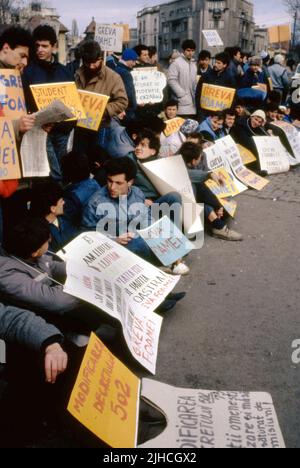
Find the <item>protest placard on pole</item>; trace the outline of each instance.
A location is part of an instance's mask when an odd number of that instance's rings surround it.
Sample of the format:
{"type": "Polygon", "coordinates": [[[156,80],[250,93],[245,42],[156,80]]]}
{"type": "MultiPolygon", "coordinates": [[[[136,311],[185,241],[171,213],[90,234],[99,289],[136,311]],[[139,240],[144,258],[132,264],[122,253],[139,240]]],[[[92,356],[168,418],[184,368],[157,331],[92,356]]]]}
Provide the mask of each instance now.
{"type": "Polygon", "coordinates": [[[281,121],[277,121],[272,123],[271,128],[273,127],[281,129],[286,137],[289,146],[288,146],[287,150],[291,153],[295,160],[295,164],[293,165],[300,164],[300,132],[292,125],[287,122],[281,121]]]}
{"type": "Polygon", "coordinates": [[[120,26],[108,24],[102,24],[96,23],[94,40],[99,43],[102,51],[107,52],[122,52],[123,48],[123,42],[124,28],[120,26]]]}
{"type": "Polygon", "coordinates": [[[259,137],[253,137],[256,146],[258,151],[261,170],[266,171],[269,175],[281,173],[289,171],[290,167],[289,157],[287,152],[283,146],[281,142],[279,137],[273,137],[269,136],[264,137],[263,136],[259,137]]]}
{"type": "Polygon", "coordinates": [[[181,155],[160,159],[147,163],[141,165],[142,169],[156,189],[162,196],[172,192],[176,192],[180,194],[182,198],[183,212],[183,222],[185,229],[185,233],[189,236],[204,232],[203,210],[203,206],[196,203],[192,185],[184,162],[181,155]]]}
{"type": "Polygon", "coordinates": [[[76,86],[74,82],[63,82],[61,83],[54,83],[38,85],[30,85],[31,90],[36,104],[39,110],[43,109],[56,100],[62,101],[71,111],[76,118],[69,120],[77,120],[86,118],[76,86]]]}
{"type": "Polygon", "coordinates": [[[176,448],[181,449],[210,448],[286,448],[271,395],[264,393],[228,391],[215,391],[178,388],[148,379],[143,379],[141,397],[149,404],[166,416],[167,427],[160,435],[142,444],[138,448],[176,448]]]}
{"type": "Polygon", "coordinates": [[[132,75],[134,82],[135,89],[136,93],[137,102],[139,105],[144,104],[153,104],[162,102],[164,97],[163,92],[167,84],[166,75],[155,68],[142,68],[133,70],[132,75]]]}
{"type": "Polygon", "coordinates": [[[50,172],[50,168],[48,160],[47,149],[47,133],[39,127],[34,127],[29,131],[25,133],[22,139],[20,150],[23,178],[39,177],[49,177],[50,172]]]}
{"type": "Polygon", "coordinates": [[[219,34],[217,30],[203,30],[202,32],[207,42],[208,46],[213,47],[220,47],[224,46],[224,43],[219,34]]]}
{"type": "Polygon", "coordinates": [[[211,111],[213,112],[222,111],[225,109],[230,109],[232,106],[236,92],[235,88],[230,88],[222,87],[204,83],[202,86],[202,89],[200,101],[200,105],[203,110],[211,111]]]}
{"type": "Polygon", "coordinates": [[[21,76],[19,71],[12,69],[0,69],[0,116],[5,117],[12,120],[18,119],[27,113],[26,108],[21,76]]]}
{"type": "Polygon", "coordinates": [[[217,141],[216,145],[220,148],[220,151],[224,152],[233,172],[238,179],[244,184],[256,190],[260,191],[268,185],[269,181],[261,177],[252,171],[251,171],[243,165],[243,162],[237,146],[234,140],[229,134],[228,136],[217,141]]]}
{"type": "Polygon", "coordinates": [[[164,134],[167,138],[168,137],[179,131],[181,127],[184,124],[185,120],[185,119],[178,117],[175,118],[170,120],[168,120],[166,122],[166,127],[164,131],[164,134]]]}
{"type": "Polygon", "coordinates": [[[21,172],[14,131],[12,123],[9,119],[0,116],[0,180],[4,180],[21,179],[21,172]]]}
{"type": "Polygon", "coordinates": [[[185,256],[193,250],[194,246],[175,225],[167,216],[166,215],[148,228],[142,230],[138,230],[139,235],[143,238],[156,256],[164,266],[169,266],[185,256]]]}
{"type": "Polygon", "coordinates": [[[77,126],[80,127],[95,131],[98,131],[106,108],[108,102],[110,98],[109,96],[99,94],[82,90],[78,90],[79,96],[84,110],[87,117],[78,121],[77,126]]]}
{"type": "Polygon", "coordinates": [[[179,277],[168,275],[115,242],[98,232],[89,232],[78,237],[64,248],[59,254],[67,263],[67,279],[64,290],[70,294],[94,305],[121,322],[125,339],[132,354],[141,364],[155,375],[159,336],[162,322],[162,318],[154,312],[179,281],[179,277]]]}
{"type": "Polygon", "coordinates": [[[137,444],[140,380],[115,357],[96,336],[92,334],[73,389],[68,406],[68,411],[82,424],[100,439],[113,448],[135,448],[137,444]]]}

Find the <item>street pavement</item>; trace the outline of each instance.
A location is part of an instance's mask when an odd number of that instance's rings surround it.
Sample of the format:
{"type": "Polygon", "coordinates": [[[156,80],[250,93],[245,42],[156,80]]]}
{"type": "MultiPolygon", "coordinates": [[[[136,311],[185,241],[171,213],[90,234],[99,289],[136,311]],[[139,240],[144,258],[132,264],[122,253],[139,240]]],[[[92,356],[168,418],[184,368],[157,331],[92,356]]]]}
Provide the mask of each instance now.
{"type": "MultiPolygon", "coordinates": [[[[300,242],[300,169],[294,169],[291,173],[270,177],[271,184],[261,193],[249,191],[238,197],[239,207],[237,218],[232,227],[244,233],[244,242],[234,243],[217,240],[207,236],[204,247],[190,256],[188,262],[191,268],[191,275],[182,279],[176,290],[187,290],[187,296],[174,310],[166,314],[163,322],[155,380],[177,386],[215,390],[229,390],[269,392],[272,396],[287,447],[300,447],[300,366],[292,363],[292,342],[300,337],[300,264],[299,260],[300,242]]],[[[33,446],[70,446],[63,434],[56,434],[50,444],[45,440],[36,441],[33,446]]],[[[127,360],[127,364],[141,377],[150,377],[147,373],[127,360]]]]}

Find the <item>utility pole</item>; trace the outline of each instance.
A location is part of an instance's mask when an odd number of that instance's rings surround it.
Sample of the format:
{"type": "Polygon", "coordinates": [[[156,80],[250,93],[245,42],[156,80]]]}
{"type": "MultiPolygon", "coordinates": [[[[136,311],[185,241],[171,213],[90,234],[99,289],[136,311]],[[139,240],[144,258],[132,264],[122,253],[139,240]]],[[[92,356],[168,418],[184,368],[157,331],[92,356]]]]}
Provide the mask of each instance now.
{"type": "Polygon", "coordinates": [[[296,31],[298,16],[298,12],[296,9],[294,16],[294,28],[293,35],[292,50],[295,51],[296,39],[296,31]]]}

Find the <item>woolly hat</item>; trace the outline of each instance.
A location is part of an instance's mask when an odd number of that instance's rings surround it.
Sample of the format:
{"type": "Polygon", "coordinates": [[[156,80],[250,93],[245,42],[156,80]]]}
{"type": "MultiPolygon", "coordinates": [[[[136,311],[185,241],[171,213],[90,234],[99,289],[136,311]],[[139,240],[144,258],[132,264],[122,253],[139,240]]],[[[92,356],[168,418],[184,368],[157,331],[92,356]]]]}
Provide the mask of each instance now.
{"type": "Polygon", "coordinates": [[[256,66],[262,66],[262,59],[259,57],[252,57],[251,59],[250,57],[249,65],[251,66],[255,65],[256,66]]]}
{"type": "Polygon", "coordinates": [[[261,110],[259,110],[255,111],[252,115],[251,113],[251,117],[257,117],[261,118],[264,122],[264,124],[265,124],[267,120],[265,112],[261,110]]]}
{"type": "Polygon", "coordinates": [[[191,119],[187,119],[181,127],[180,130],[183,134],[191,134],[198,131],[199,123],[196,121],[191,119]]]}
{"type": "Polygon", "coordinates": [[[122,60],[126,61],[130,61],[130,60],[134,61],[138,60],[138,55],[133,49],[129,49],[129,48],[124,50],[122,56],[122,60]]]}

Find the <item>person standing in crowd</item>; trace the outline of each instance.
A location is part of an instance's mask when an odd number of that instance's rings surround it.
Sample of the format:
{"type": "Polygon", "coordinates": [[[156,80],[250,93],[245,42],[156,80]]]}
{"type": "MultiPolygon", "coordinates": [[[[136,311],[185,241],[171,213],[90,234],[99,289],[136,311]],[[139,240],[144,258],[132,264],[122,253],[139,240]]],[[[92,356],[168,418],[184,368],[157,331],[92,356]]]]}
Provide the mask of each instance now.
{"type": "Polygon", "coordinates": [[[268,78],[266,74],[262,68],[262,61],[260,57],[254,57],[250,59],[249,68],[241,79],[239,88],[238,93],[238,97],[242,98],[249,102],[249,105],[257,109],[265,100],[267,96],[268,84],[268,78]]]}
{"type": "Polygon", "coordinates": [[[138,45],[139,46],[134,47],[134,51],[137,53],[138,57],[137,63],[136,64],[136,68],[150,67],[152,66],[150,62],[149,49],[148,47],[142,44],[138,45]]]}
{"type": "Polygon", "coordinates": [[[80,51],[83,64],[76,73],[75,80],[77,88],[88,91],[109,96],[110,98],[105,111],[98,133],[79,128],[75,129],[74,147],[77,151],[86,153],[89,147],[99,145],[105,148],[106,142],[109,135],[111,119],[125,111],[128,105],[128,99],[123,81],[119,74],[106,67],[103,61],[103,55],[99,44],[95,41],[88,41],[82,44],[80,51]]]}
{"type": "MultiPolygon", "coordinates": [[[[66,67],[58,62],[55,57],[57,49],[57,37],[53,27],[46,25],[41,25],[36,28],[33,33],[34,49],[34,60],[25,70],[22,78],[26,101],[28,111],[35,112],[37,107],[30,89],[30,85],[44,84],[66,82],[75,80],[66,67]]],[[[61,158],[66,151],[69,137],[71,131],[74,126],[74,122],[61,122],[52,126],[48,134],[47,143],[47,151],[51,172],[51,177],[61,183],[62,178],[61,167],[61,158]]]]}
{"type": "Polygon", "coordinates": [[[131,73],[135,66],[138,59],[137,53],[132,49],[125,49],[119,62],[115,70],[116,73],[120,75],[123,81],[126,91],[129,103],[126,111],[126,115],[127,121],[135,118],[136,116],[137,104],[136,93],[133,78],[131,73]]]}
{"type": "Polygon", "coordinates": [[[229,70],[237,84],[238,84],[241,78],[243,77],[244,73],[242,65],[242,52],[240,47],[233,47],[225,50],[229,55],[231,59],[229,66],[229,70]]]}
{"type": "Polygon", "coordinates": [[[179,58],[178,58],[170,65],[168,73],[168,83],[175,97],[178,101],[178,115],[184,118],[196,118],[195,92],[197,83],[197,66],[194,57],[196,46],[195,42],[192,40],[185,40],[182,45],[183,52],[179,58]]]}
{"type": "Polygon", "coordinates": [[[281,96],[281,102],[285,102],[288,92],[290,83],[290,79],[289,79],[287,70],[284,65],[285,59],[283,55],[277,54],[274,58],[274,64],[267,69],[271,78],[274,90],[280,92],[281,96]]]}
{"type": "Polygon", "coordinates": [[[210,52],[206,50],[202,50],[199,54],[198,59],[198,74],[200,77],[200,79],[207,73],[211,71],[212,70],[211,61],[211,54],[210,52]]]}

